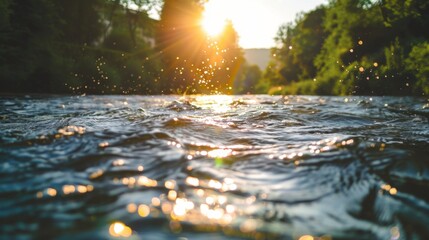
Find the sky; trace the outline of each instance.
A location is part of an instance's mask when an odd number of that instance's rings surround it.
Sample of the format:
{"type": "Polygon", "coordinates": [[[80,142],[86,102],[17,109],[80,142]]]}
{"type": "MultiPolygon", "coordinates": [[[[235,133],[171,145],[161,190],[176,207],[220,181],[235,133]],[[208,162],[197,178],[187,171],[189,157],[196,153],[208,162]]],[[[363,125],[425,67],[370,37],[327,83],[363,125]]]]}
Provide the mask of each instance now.
{"type": "Polygon", "coordinates": [[[231,20],[240,38],[239,43],[242,48],[269,48],[275,46],[274,38],[280,25],[286,23],[294,21],[297,14],[301,12],[305,12],[314,9],[317,5],[326,4],[329,0],[210,0],[205,6],[206,22],[212,22],[215,26],[217,22],[223,23],[227,19],[231,20]]]}

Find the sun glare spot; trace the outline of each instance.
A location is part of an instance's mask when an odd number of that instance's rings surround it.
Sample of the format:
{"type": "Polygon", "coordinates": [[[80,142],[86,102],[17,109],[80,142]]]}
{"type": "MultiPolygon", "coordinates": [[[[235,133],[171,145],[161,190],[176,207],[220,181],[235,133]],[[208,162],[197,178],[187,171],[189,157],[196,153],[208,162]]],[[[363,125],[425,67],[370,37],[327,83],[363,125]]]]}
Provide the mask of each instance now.
{"type": "Polygon", "coordinates": [[[223,16],[224,10],[225,9],[220,8],[220,6],[213,4],[208,3],[205,7],[202,20],[201,21],[201,25],[204,31],[210,36],[214,37],[220,35],[224,29],[226,24],[226,19],[224,15],[223,16]]]}
{"type": "Polygon", "coordinates": [[[132,231],[131,228],[120,222],[116,222],[112,224],[111,224],[109,228],[109,232],[111,236],[116,237],[122,237],[127,238],[131,236],[132,235],[132,231]]]}
{"type": "Polygon", "coordinates": [[[208,35],[213,37],[217,36],[221,34],[225,26],[225,20],[219,18],[214,15],[205,15],[201,23],[202,26],[204,30],[208,35]]]}

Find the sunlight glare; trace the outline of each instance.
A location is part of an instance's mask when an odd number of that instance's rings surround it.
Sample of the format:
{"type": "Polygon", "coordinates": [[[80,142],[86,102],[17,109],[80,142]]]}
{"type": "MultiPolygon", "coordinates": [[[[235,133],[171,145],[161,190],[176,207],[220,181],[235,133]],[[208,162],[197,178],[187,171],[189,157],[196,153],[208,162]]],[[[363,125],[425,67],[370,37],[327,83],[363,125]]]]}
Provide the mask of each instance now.
{"type": "Polygon", "coordinates": [[[230,96],[226,95],[207,95],[203,96],[199,96],[196,98],[196,102],[194,104],[200,107],[205,108],[209,108],[213,110],[213,112],[218,113],[224,113],[231,110],[231,103],[232,105],[234,99],[230,96]]]}
{"type": "Polygon", "coordinates": [[[214,37],[220,35],[224,29],[226,24],[227,18],[224,14],[225,10],[225,6],[213,4],[212,2],[208,2],[205,6],[205,7],[202,20],[201,25],[204,30],[209,36],[214,37]]]}
{"type": "Polygon", "coordinates": [[[204,30],[209,36],[213,37],[217,36],[221,34],[225,27],[226,19],[222,19],[218,17],[216,13],[205,12],[203,19],[201,24],[204,30]]]}

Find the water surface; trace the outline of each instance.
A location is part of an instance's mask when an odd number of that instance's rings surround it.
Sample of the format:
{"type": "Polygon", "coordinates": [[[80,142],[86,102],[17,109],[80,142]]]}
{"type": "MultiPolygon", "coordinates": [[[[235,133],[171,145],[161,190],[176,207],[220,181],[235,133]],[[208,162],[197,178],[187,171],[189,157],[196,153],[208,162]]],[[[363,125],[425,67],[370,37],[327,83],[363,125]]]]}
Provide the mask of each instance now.
{"type": "Polygon", "coordinates": [[[0,100],[0,239],[43,239],[106,239],[120,237],[138,239],[428,239],[429,233],[429,102],[426,98],[375,97],[341,97],[201,96],[180,97],[176,96],[27,96],[19,97],[3,96],[0,100]]]}

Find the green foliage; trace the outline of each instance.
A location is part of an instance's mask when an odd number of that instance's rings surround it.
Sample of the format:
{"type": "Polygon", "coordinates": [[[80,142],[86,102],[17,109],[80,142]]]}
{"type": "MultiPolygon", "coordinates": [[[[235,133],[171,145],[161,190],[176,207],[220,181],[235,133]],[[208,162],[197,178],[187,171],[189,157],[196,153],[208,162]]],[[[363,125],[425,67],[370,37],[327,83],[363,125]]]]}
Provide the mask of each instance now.
{"type": "Polygon", "coordinates": [[[328,5],[304,14],[298,17],[295,24],[291,24],[280,27],[277,37],[281,47],[272,50],[276,56],[265,72],[265,76],[273,87],[283,85],[283,92],[295,94],[302,93],[306,94],[337,95],[405,95],[420,94],[427,91],[427,77],[425,67],[421,67],[427,60],[425,44],[421,41],[427,42],[429,36],[428,32],[423,30],[429,28],[429,2],[422,0],[390,0],[382,1],[358,0],[332,0],[328,5]],[[312,87],[303,87],[312,84],[312,87]]]}
{"type": "Polygon", "coordinates": [[[199,25],[206,0],[31,0],[0,0],[0,83],[2,92],[87,93],[118,93],[122,94],[133,93],[149,94],[168,93],[232,93],[250,93],[266,92],[284,94],[357,95],[414,95],[429,94],[429,69],[427,65],[429,57],[429,2],[425,0],[331,0],[328,4],[298,16],[295,22],[281,26],[275,39],[279,47],[272,49],[272,60],[263,73],[256,67],[245,63],[242,50],[238,46],[238,36],[231,22],[227,22],[222,36],[209,38],[199,25]],[[161,10],[161,21],[149,19],[148,12],[151,8],[161,10]]]}
{"type": "Polygon", "coordinates": [[[305,80],[301,81],[295,82],[287,85],[277,86],[269,88],[268,92],[267,93],[271,95],[312,95],[316,94],[314,80],[305,80]]]}
{"type": "Polygon", "coordinates": [[[60,34],[59,27],[59,18],[55,11],[55,6],[51,1],[45,0],[35,0],[31,2],[20,0],[14,1],[5,1],[1,3],[2,11],[7,14],[3,16],[0,43],[1,48],[0,53],[0,83],[4,92],[14,92],[23,89],[27,89],[33,92],[43,92],[52,91],[55,84],[52,79],[58,76],[58,71],[49,71],[61,66],[61,63],[56,61],[58,58],[58,54],[55,50],[54,45],[60,34]]]}
{"type": "Polygon", "coordinates": [[[11,1],[9,0],[0,0],[0,31],[2,31],[6,29],[6,28],[10,26],[9,18],[10,14],[10,5],[11,1]]]}
{"type": "Polygon", "coordinates": [[[15,1],[5,0],[0,0],[0,47],[0,82],[3,92],[81,93],[157,93],[158,89],[156,82],[159,78],[157,74],[161,68],[155,51],[151,45],[151,40],[154,36],[155,21],[148,17],[145,4],[149,5],[157,1],[131,1],[143,10],[132,10],[125,7],[125,2],[102,0],[78,0],[74,1],[54,0],[15,1]]]}
{"type": "Polygon", "coordinates": [[[264,89],[264,86],[258,84],[262,76],[262,73],[260,69],[257,65],[249,65],[245,63],[241,66],[240,72],[234,82],[234,93],[239,94],[255,93],[259,93],[261,88],[264,89]]]}
{"type": "Polygon", "coordinates": [[[103,28],[101,18],[101,14],[97,8],[103,4],[101,0],[75,0],[71,1],[67,0],[55,0],[63,25],[61,27],[64,40],[70,43],[78,44],[95,45],[103,32],[103,28]]]}
{"type": "Polygon", "coordinates": [[[381,0],[382,4],[380,6],[381,11],[385,21],[385,25],[393,29],[398,36],[402,38],[406,38],[414,36],[429,38],[429,32],[422,29],[426,29],[429,23],[429,17],[427,13],[429,12],[429,2],[425,0],[381,0]]]}
{"type": "Polygon", "coordinates": [[[408,58],[406,60],[406,69],[411,72],[418,79],[415,86],[415,90],[417,93],[421,92],[429,96],[429,64],[428,66],[429,58],[429,42],[423,42],[413,46],[408,58]]]}

